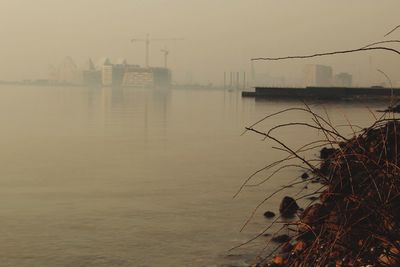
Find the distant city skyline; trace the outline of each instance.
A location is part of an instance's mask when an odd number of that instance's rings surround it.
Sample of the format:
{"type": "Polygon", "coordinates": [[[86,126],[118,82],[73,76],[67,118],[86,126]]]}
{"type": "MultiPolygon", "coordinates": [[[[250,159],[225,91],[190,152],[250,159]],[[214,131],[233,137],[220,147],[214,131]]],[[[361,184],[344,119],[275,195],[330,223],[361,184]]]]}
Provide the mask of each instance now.
{"type": "MultiPolygon", "coordinates": [[[[89,57],[94,59],[107,56],[111,58],[123,57],[133,64],[145,65],[145,43],[130,43],[131,38],[145,38],[147,33],[154,38],[167,38],[176,37],[185,38],[185,42],[155,42],[150,45],[151,53],[150,66],[164,66],[164,54],[161,50],[167,46],[170,52],[168,62],[176,81],[183,83],[190,73],[191,81],[205,84],[209,83],[222,84],[224,71],[232,69],[250,72],[250,58],[261,56],[275,56],[305,54],[360,47],[366,44],[385,39],[383,35],[394,26],[400,23],[397,17],[400,4],[398,0],[388,0],[377,2],[373,0],[331,1],[306,0],[301,2],[248,0],[248,1],[215,0],[194,1],[172,0],[167,2],[162,0],[135,1],[121,0],[118,4],[103,0],[72,1],[50,0],[5,0],[0,2],[0,30],[2,34],[0,45],[0,80],[14,80],[44,78],[48,76],[49,66],[58,62],[69,56],[74,59],[77,65],[82,65],[89,57]]],[[[307,60],[276,63],[256,63],[255,70],[260,73],[267,73],[274,77],[282,77],[289,83],[294,83],[300,79],[302,66],[309,64],[329,65],[344,72],[353,73],[354,84],[375,84],[385,82],[385,78],[375,69],[383,69],[393,81],[400,81],[400,60],[389,53],[374,52],[354,55],[329,57],[316,60],[307,60]]],[[[392,39],[398,38],[400,32],[394,32],[392,39]]]]}

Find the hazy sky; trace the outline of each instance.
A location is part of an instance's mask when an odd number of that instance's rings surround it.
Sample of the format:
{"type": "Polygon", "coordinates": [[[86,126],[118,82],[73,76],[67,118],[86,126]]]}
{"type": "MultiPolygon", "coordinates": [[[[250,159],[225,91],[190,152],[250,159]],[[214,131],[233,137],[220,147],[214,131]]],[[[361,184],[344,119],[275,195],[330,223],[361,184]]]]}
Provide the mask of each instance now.
{"type": "MultiPolygon", "coordinates": [[[[71,56],[81,67],[89,56],[95,60],[107,55],[112,59],[120,57],[127,58],[130,63],[144,64],[144,43],[131,44],[129,40],[134,37],[143,38],[148,33],[154,38],[185,38],[185,41],[164,43],[152,42],[150,63],[154,66],[163,64],[163,56],[160,49],[167,45],[170,50],[170,65],[177,81],[184,81],[187,73],[191,72],[195,81],[221,83],[224,71],[249,70],[249,61],[250,57],[303,54],[358,47],[371,42],[382,40],[385,33],[399,23],[400,0],[204,0],[16,0],[0,0],[0,30],[1,34],[0,51],[0,79],[47,78],[49,65],[58,65],[65,56],[71,56]]],[[[295,77],[302,65],[315,62],[332,65],[337,72],[350,71],[359,79],[380,81],[381,75],[373,70],[380,68],[388,73],[395,80],[400,80],[400,56],[375,52],[354,56],[342,56],[311,61],[276,63],[257,63],[257,72],[268,72],[274,75],[295,77]]],[[[390,38],[400,40],[400,30],[390,38]]]]}

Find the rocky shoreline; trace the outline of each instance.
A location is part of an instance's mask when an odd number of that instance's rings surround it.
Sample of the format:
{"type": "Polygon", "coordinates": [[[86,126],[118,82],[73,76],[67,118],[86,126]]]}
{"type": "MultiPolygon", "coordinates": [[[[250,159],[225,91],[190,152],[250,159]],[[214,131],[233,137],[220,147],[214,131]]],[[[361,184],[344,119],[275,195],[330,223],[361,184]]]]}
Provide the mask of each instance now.
{"type": "MultiPolygon", "coordinates": [[[[363,130],[352,138],[322,149],[320,155],[321,161],[319,166],[302,175],[301,179],[320,182],[324,187],[323,191],[314,192],[317,196],[309,206],[302,210],[293,198],[285,197],[280,207],[281,217],[296,216],[293,221],[286,225],[292,234],[273,237],[272,241],[281,244],[277,254],[254,266],[264,267],[291,266],[331,266],[335,267],[348,266],[400,266],[400,121],[394,118],[388,119],[379,119],[370,127],[363,130]]],[[[270,219],[275,215],[271,212],[267,212],[263,215],[270,219]]]]}

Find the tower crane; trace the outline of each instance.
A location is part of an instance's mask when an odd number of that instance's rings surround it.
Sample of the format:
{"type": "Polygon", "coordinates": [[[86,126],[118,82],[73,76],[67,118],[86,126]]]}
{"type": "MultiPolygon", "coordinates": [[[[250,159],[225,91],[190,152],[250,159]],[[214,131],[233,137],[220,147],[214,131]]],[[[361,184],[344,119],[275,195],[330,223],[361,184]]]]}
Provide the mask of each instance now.
{"type": "Polygon", "coordinates": [[[169,52],[168,48],[165,48],[160,51],[164,54],[164,67],[167,68],[168,62],[168,57],[170,50],[169,52]]]}
{"type": "Polygon", "coordinates": [[[151,38],[150,39],[149,34],[147,34],[145,39],[141,39],[133,38],[131,39],[131,43],[138,42],[144,42],[145,44],[146,52],[145,57],[145,61],[146,67],[149,67],[149,63],[150,43],[154,41],[176,41],[185,40],[182,38],[175,38],[159,39],[151,38]]]}

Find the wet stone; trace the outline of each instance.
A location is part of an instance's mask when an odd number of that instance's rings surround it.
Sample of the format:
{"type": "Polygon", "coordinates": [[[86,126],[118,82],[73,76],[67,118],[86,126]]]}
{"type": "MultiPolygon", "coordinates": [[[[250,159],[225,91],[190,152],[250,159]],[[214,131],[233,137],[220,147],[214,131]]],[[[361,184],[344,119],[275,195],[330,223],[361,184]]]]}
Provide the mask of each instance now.
{"type": "Polygon", "coordinates": [[[304,181],[305,180],[309,178],[309,176],[306,172],[302,174],[301,177],[304,181]]]}
{"type": "Polygon", "coordinates": [[[325,147],[321,149],[320,154],[320,158],[323,159],[327,159],[334,155],[334,154],[337,150],[333,148],[327,148],[325,147]]]}
{"type": "Polygon", "coordinates": [[[264,217],[269,218],[271,218],[275,217],[275,213],[271,211],[268,211],[264,213],[264,217]]]}
{"type": "Polygon", "coordinates": [[[298,204],[297,203],[293,198],[286,196],[285,196],[281,202],[279,210],[282,216],[282,217],[289,218],[294,216],[299,208],[298,204]]]}
{"type": "Polygon", "coordinates": [[[287,235],[286,234],[282,235],[276,236],[271,239],[271,241],[278,243],[285,243],[290,241],[292,239],[287,235]]]}

